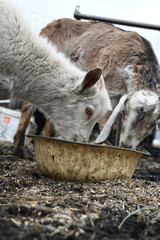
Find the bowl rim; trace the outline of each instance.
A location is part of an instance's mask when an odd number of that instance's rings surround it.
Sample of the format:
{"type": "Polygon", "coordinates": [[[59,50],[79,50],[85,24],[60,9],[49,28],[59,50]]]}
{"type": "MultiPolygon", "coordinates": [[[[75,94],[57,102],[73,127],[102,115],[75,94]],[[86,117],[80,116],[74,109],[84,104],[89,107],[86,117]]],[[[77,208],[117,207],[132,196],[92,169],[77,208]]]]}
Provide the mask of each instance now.
{"type": "Polygon", "coordinates": [[[81,145],[96,147],[103,148],[108,148],[113,149],[124,150],[132,152],[134,152],[144,155],[150,156],[151,155],[147,152],[145,152],[138,150],[137,150],[126,148],[114,146],[108,145],[104,145],[91,143],[81,142],[76,142],[68,140],[59,139],[55,137],[48,137],[40,135],[31,134],[27,134],[26,136],[32,138],[40,138],[44,139],[55,140],[61,142],[76,144],[81,145]]]}

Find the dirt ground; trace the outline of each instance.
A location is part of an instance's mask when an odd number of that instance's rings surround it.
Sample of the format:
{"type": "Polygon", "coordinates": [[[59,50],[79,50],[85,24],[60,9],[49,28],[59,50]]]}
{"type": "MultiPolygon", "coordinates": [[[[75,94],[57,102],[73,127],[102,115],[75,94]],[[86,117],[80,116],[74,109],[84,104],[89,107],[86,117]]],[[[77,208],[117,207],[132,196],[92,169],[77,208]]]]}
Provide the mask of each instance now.
{"type": "Polygon", "coordinates": [[[14,156],[12,144],[0,142],[0,236],[0,240],[65,240],[110,240],[115,239],[119,240],[123,239],[132,240],[130,239],[151,240],[153,239],[160,240],[160,164],[150,159],[142,159],[139,164],[132,179],[128,180],[118,180],[106,181],[99,183],[82,183],[55,181],[47,178],[40,173],[37,167],[34,157],[34,147],[26,147],[24,159],[14,156]]]}

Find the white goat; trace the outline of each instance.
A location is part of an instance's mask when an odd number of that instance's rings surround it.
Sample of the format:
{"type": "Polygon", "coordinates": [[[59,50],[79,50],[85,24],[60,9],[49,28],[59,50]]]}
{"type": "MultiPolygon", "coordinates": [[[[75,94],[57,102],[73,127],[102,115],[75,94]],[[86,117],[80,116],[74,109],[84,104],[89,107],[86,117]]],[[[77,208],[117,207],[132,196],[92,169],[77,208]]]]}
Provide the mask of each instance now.
{"type": "Polygon", "coordinates": [[[102,75],[101,76],[102,71],[100,68],[96,68],[86,73],[77,68],[61,54],[57,53],[56,49],[45,40],[33,33],[17,10],[11,3],[6,0],[0,0],[0,73],[1,77],[0,79],[1,85],[9,91],[13,97],[21,99],[32,103],[42,110],[54,125],[57,135],[65,139],[77,141],[88,141],[89,136],[96,122],[109,110],[111,110],[111,105],[102,75]]]}

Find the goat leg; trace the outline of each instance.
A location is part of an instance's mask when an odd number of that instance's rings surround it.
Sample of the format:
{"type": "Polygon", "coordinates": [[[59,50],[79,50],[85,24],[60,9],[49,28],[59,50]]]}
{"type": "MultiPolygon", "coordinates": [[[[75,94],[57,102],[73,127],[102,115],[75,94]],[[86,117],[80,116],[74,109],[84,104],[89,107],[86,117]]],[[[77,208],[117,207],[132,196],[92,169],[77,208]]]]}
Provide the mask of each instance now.
{"type": "Polygon", "coordinates": [[[24,103],[22,107],[21,113],[21,117],[19,123],[16,133],[14,137],[14,153],[20,157],[23,157],[24,155],[24,147],[25,137],[25,133],[30,121],[30,119],[34,113],[35,112],[35,108],[32,104],[24,103]]]}

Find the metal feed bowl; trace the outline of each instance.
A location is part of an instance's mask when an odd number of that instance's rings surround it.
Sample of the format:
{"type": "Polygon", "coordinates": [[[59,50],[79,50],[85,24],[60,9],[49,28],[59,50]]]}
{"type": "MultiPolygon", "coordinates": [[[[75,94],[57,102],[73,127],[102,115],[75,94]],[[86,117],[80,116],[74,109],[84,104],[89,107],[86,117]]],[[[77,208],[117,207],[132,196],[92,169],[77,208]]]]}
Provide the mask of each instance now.
{"type": "Polygon", "coordinates": [[[28,135],[33,138],[35,143],[35,154],[37,163],[41,172],[46,176],[51,177],[55,179],[62,180],[76,181],[93,182],[98,182],[103,180],[120,178],[123,179],[132,177],[139,161],[141,157],[144,153],[143,152],[122,148],[114,147],[103,145],[82,143],[60,140],[55,138],[38,136],[34,135],[28,135]]]}

